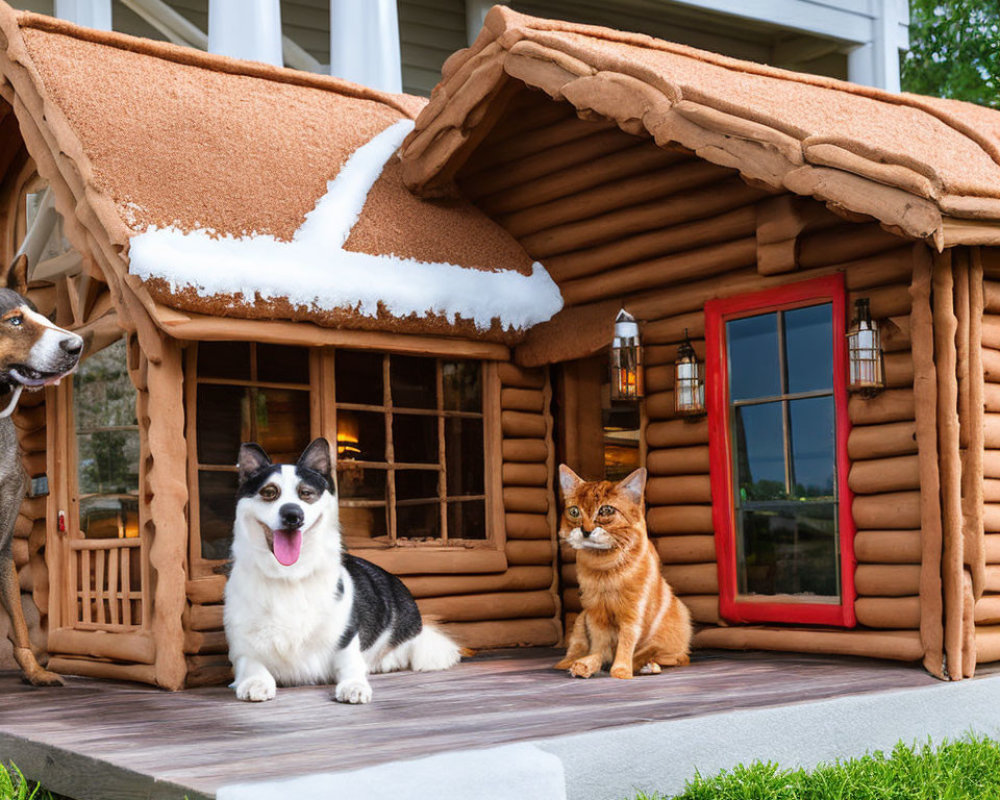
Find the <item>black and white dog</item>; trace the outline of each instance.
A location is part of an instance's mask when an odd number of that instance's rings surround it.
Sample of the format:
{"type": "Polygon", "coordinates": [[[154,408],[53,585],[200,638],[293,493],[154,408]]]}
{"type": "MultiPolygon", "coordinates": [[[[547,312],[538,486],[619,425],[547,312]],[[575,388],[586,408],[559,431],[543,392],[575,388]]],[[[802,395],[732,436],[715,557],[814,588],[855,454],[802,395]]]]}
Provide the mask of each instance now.
{"type": "Polygon", "coordinates": [[[312,441],[294,465],[274,464],[257,444],[242,444],[238,462],[239,487],[232,550],[232,569],[225,591],[224,621],[237,698],[250,701],[274,699],[277,685],[336,683],[335,700],[348,703],[367,703],[373,697],[367,674],[402,669],[421,671],[447,669],[460,660],[460,648],[440,631],[423,623],[413,598],[400,580],[369,562],[346,553],[342,546],[329,443],[322,438],[312,441]]]}

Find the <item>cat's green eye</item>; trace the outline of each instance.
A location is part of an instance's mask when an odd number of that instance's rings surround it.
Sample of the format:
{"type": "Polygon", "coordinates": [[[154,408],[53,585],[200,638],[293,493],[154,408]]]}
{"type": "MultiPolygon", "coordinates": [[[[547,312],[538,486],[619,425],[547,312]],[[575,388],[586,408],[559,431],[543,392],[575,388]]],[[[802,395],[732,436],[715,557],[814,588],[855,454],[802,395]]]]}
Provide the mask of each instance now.
{"type": "Polygon", "coordinates": [[[615,513],[616,509],[608,505],[604,505],[599,508],[598,515],[601,516],[609,516],[615,513]]]}
{"type": "Polygon", "coordinates": [[[581,512],[577,506],[572,506],[567,509],[567,513],[570,518],[576,519],[581,516],[581,512]]]}

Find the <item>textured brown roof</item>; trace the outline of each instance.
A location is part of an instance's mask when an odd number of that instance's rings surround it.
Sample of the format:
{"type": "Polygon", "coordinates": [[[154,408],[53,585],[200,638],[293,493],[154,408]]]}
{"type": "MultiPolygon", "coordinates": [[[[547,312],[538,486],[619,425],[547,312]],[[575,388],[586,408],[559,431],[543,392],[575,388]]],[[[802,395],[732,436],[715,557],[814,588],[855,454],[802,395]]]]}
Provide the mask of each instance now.
{"type": "MultiPolygon", "coordinates": [[[[248,304],[240,297],[199,297],[192,291],[172,293],[164,281],[141,282],[126,274],[129,237],[152,226],[211,230],[223,235],[267,234],[288,241],[351,154],[396,121],[413,118],[425,102],[421,99],[378,92],[337,79],[238,60],[113,33],[93,31],[44,16],[16,12],[0,2],[0,71],[14,88],[4,96],[13,103],[27,143],[45,177],[70,189],[72,198],[61,192],[60,211],[75,218],[67,226],[76,246],[87,247],[81,239],[90,235],[147,307],[150,299],[175,308],[226,316],[305,319],[330,326],[477,334],[473,327],[445,319],[364,318],[343,309],[330,313],[287,306],[279,301],[248,304]],[[37,154],[43,146],[56,156],[51,159],[37,154]]],[[[530,273],[531,260],[510,236],[467,202],[427,202],[414,197],[402,184],[398,164],[390,164],[376,183],[345,248],[374,254],[452,263],[471,268],[498,268],[530,273]]]]}
{"type": "MultiPolygon", "coordinates": [[[[456,53],[445,64],[443,78],[403,147],[404,181],[425,196],[442,192],[473,145],[491,102],[502,102],[504,85],[512,78],[575,106],[581,115],[611,118],[627,131],[650,133],[658,144],[677,142],[709,161],[738,169],[750,180],[812,197],[879,219],[884,225],[915,238],[932,237],[939,247],[960,242],[944,232],[953,218],[1000,222],[1000,113],[966,103],[885,91],[745,62],[635,34],[526,16],[498,6],[488,14],[484,29],[471,48],[456,53]]],[[[996,243],[996,231],[977,234],[978,226],[959,221],[967,244],[980,234],[984,242],[996,243]]]]}

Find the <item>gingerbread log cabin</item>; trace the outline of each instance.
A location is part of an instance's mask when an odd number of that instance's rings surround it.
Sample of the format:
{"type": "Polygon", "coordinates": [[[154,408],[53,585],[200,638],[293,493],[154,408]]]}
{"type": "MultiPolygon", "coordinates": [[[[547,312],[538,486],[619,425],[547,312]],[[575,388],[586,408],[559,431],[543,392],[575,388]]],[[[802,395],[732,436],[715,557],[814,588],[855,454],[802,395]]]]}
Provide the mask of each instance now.
{"type": "Polygon", "coordinates": [[[1000,152],[997,113],[967,104],[886,92],[738,61],[641,36],[492,10],[475,44],[450,58],[430,101],[12,12],[0,6],[0,163],[4,258],[27,252],[35,304],[88,339],[87,358],[72,381],[23,397],[16,418],[32,488],[18,521],[14,551],[36,646],[58,672],[142,681],[171,689],[229,680],[222,611],[238,444],[256,439],[276,458],[294,457],[314,435],[336,442],[342,526],[349,549],[400,575],[420,604],[466,646],[556,645],[580,608],[572,552],[558,548],[554,473],[562,461],[590,480],[648,468],[648,523],[667,577],[698,623],[695,645],[863,655],[913,662],[955,680],[1000,657],[1000,152]],[[623,307],[638,321],[642,362],[623,401],[609,371],[616,317],[623,307]]]}

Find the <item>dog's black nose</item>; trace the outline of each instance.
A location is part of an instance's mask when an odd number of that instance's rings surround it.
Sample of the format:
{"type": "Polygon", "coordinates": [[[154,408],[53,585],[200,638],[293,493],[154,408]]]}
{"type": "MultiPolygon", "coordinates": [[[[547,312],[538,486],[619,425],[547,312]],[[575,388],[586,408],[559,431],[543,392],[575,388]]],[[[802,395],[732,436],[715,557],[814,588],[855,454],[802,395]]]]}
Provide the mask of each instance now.
{"type": "Polygon", "coordinates": [[[74,336],[63,339],[59,342],[59,346],[67,355],[74,356],[79,355],[83,348],[83,340],[79,337],[74,336]]]}
{"type": "Polygon", "coordinates": [[[279,518],[283,527],[288,529],[300,527],[304,519],[304,513],[301,507],[294,503],[286,503],[279,510],[279,518]]]}
{"type": "Polygon", "coordinates": [[[588,538],[593,531],[581,527],[581,532],[584,538],[588,538]]]}

